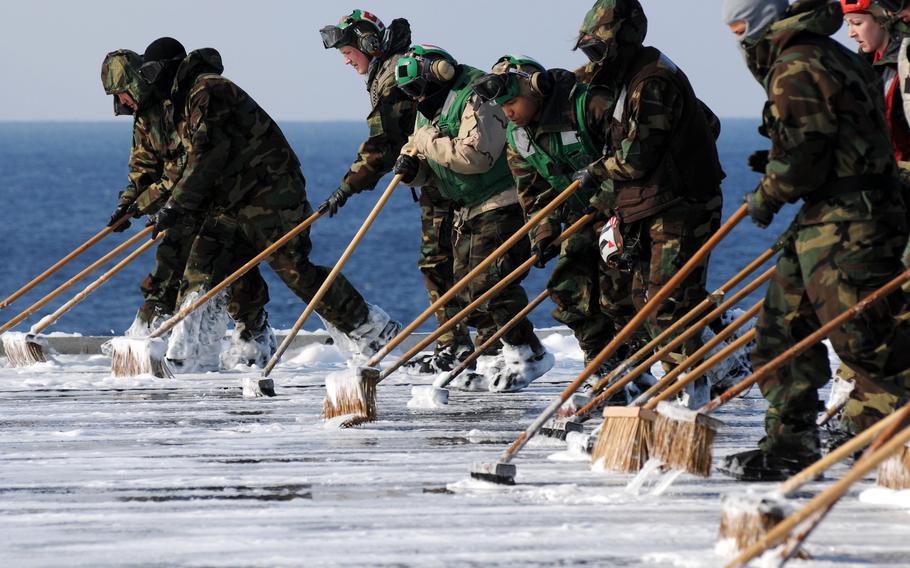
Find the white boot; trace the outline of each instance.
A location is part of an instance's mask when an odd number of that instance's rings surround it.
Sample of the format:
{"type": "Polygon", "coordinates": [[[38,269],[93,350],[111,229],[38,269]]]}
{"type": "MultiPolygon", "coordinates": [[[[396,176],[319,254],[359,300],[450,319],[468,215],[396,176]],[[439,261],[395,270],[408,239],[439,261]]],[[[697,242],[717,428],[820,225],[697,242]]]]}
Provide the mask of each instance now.
{"type": "Polygon", "coordinates": [[[469,369],[462,373],[451,382],[448,387],[455,390],[467,391],[471,392],[476,391],[484,391],[489,390],[489,386],[492,378],[500,374],[505,366],[505,361],[501,353],[493,355],[487,355],[481,356],[477,359],[474,370],[469,369]]]}
{"type": "Polygon", "coordinates": [[[370,358],[398,334],[402,326],[400,322],[391,319],[389,315],[381,308],[372,304],[367,304],[369,310],[365,321],[361,322],[357,327],[347,334],[343,333],[323,319],[327,330],[332,337],[337,347],[355,361],[364,361],[370,358]]]}
{"type": "Polygon", "coordinates": [[[238,366],[254,366],[264,368],[277,349],[277,342],[273,329],[269,326],[267,315],[263,312],[256,323],[255,329],[247,329],[244,324],[238,323],[230,335],[230,347],[220,354],[220,369],[232,369],[238,366]]]}
{"type": "MultiPolygon", "coordinates": [[[[227,316],[226,312],[227,294],[223,292],[189,315],[173,328],[168,344],[166,357],[176,371],[183,373],[217,371],[219,367],[222,344],[227,328],[227,316]]],[[[206,292],[198,291],[185,298],[181,308],[189,305],[206,292]]]]}
{"type": "Polygon", "coordinates": [[[138,311],[130,327],[124,332],[124,336],[129,337],[146,337],[153,332],[172,316],[172,314],[158,314],[154,315],[151,321],[148,321],[140,315],[138,311]]]}
{"type": "Polygon", "coordinates": [[[512,346],[508,344],[504,344],[502,355],[506,364],[501,372],[494,377],[489,386],[490,392],[516,392],[524,389],[532,382],[552,369],[555,364],[555,357],[542,346],[536,351],[529,345],[512,346]]]}

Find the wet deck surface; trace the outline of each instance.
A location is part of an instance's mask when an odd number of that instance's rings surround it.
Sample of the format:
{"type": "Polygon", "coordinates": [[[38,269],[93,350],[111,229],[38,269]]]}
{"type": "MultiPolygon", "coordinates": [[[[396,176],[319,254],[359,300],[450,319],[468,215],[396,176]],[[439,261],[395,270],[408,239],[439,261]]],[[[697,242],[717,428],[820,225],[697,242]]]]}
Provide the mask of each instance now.
{"type": "MultiPolygon", "coordinates": [[[[184,376],[174,380],[143,378],[119,381],[109,378],[105,357],[70,357],[29,370],[0,369],[0,566],[110,566],[443,565],[543,565],[587,563],[600,566],[717,566],[723,560],[713,552],[721,494],[745,488],[719,475],[706,480],[683,475],[661,496],[624,491],[631,476],[590,472],[587,462],[550,459],[564,444],[533,442],[518,459],[518,486],[501,487],[468,480],[467,467],[473,461],[492,461],[581,367],[579,360],[561,360],[558,368],[521,394],[453,393],[448,407],[440,410],[407,410],[411,385],[432,379],[398,374],[379,387],[380,421],[351,430],[326,429],[320,419],[325,373],[340,367],[336,363],[284,364],[275,373],[278,398],[243,400],[239,386],[240,372],[184,376]]],[[[804,566],[910,566],[910,513],[864,504],[855,498],[868,482],[845,499],[811,541],[809,549],[817,558],[804,566]]],[[[732,450],[750,448],[759,437],[763,403],[756,391],[717,414],[728,424],[719,437],[715,461],[732,450]]],[[[825,483],[810,485],[805,498],[825,483]]]]}

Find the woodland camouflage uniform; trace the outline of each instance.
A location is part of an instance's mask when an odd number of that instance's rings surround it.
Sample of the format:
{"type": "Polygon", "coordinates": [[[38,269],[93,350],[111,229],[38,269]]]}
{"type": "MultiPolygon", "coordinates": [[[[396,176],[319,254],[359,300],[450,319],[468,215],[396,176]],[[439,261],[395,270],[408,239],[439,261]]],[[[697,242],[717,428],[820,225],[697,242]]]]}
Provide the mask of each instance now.
{"type": "MultiPolygon", "coordinates": [[[[881,83],[875,72],[856,55],[829,37],[842,26],[842,14],[839,4],[813,0],[794,3],[775,25],[746,50],[750,69],[766,89],[769,99],[763,114],[763,133],[771,139],[772,147],[766,172],[752,198],[756,205],[774,214],[786,203],[804,202],[789,230],[757,325],[758,343],[752,355],[753,365],[760,367],[894,277],[902,270],[901,257],[908,235],[906,202],[896,181],[896,166],[885,122],[881,83]]],[[[830,340],[839,356],[856,374],[856,385],[844,413],[850,431],[857,432],[889,413],[908,397],[907,370],[910,366],[910,338],[895,320],[905,308],[904,296],[897,293],[831,333],[830,340]]],[[[820,407],[817,391],[830,380],[828,353],[820,343],[768,377],[760,386],[769,406],[766,418],[766,436],[758,445],[767,455],[784,455],[808,461],[820,454],[816,417],[820,407]]]]}
{"type": "MultiPolygon", "coordinates": [[[[136,216],[153,214],[165,203],[174,185],[181,175],[185,164],[185,156],[179,135],[165,124],[165,115],[170,105],[169,101],[161,102],[139,77],[138,69],[141,64],[141,56],[129,50],[118,50],[107,55],[102,66],[102,81],[107,94],[128,93],[139,106],[135,115],[129,164],[128,185],[120,194],[119,201],[122,206],[134,205],[136,216]]],[[[186,263],[193,240],[199,228],[199,219],[194,216],[185,216],[178,225],[170,229],[157,247],[155,266],[139,286],[145,298],[138,315],[149,324],[157,317],[174,313],[186,263]]],[[[256,267],[230,288],[230,300],[228,310],[233,319],[242,321],[246,314],[258,315],[269,300],[267,286],[256,267]]]]}
{"type": "MultiPolygon", "coordinates": [[[[534,122],[524,127],[509,126],[508,159],[525,214],[531,216],[544,207],[570,184],[575,171],[587,164],[573,163],[554,146],[566,147],[566,141],[578,136],[579,127],[578,98],[584,96],[586,131],[600,135],[609,127],[615,104],[615,98],[610,91],[600,88],[590,90],[579,84],[572,73],[559,69],[547,71],[553,79],[552,92],[538,96],[540,108],[534,122]],[[544,153],[552,161],[547,168],[537,168],[532,161],[536,152],[544,153]],[[551,180],[558,180],[555,188],[551,180]]],[[[635,309],[631,299],[631,272],[607,266],[601,256],[598,245],[599,223],[592,223],[567,239],[563,244],[547,285],[550,298],[556,306],[552,314],[555,319],[571,328],[588,361],[595,357],[634,314],[635,309]]],[[[591,195],[575,195],[531,232],[532,243],[541,243],[554,238],[585,214],[591,207],[591,195]]],[[[573,160],[592,161],[597,158],[596,152],[605,146],[604,139],[592,139],[591,155],[582,149],[572,152],[573,160]]]]}
{"type": "MultiPolygon", "coordinates": [[[[664,286],[710,237],[719,228],[722,204],[720,183],[724,176],[717,154],[715,139],[719,132],[719,121],[696,97],[684,73],[657,49],[642,46],[647,29],[647,20],[637,0],[600,0],[588,13],[581,27],[579,45],[591,37],[605,47],[602,60],[589,65],[590,83],[614,88],[618,94],[612,125],[600,135],[609,142],[605,156],[587,169],[596,179],[613,181],[613,194],[606,202],[612,201],[619,219],[627,256],[631,258],[633,277],[633,300],[639,309],[664,286]]],[[[706,298],[707,257],[661,305],[648,322],[648,330],[653,338],[706,298]]],[[[663,365],[668,367],[700,346],[700,338],[692,338],[663,365]]]]}
{"type": "MultiPolygon", "coordinates": [[[[360,146],[357,157],[344,177],[341,186],[350,195],[373,189],[383,176],[391,171],[414,127],[417,103],[397,88],[395,71],[398,60],[411,44],[410,27],[406,20],[396,19],[391,22],[383,41],[382,54],[371,59],[367,77],[367,90],[370,97],[371,111],[367,118],[369,136],[360,146]]],[[[454,285],[453,268],[452,229],[455,206],[452,201],[443,197],[435,187],[429,185],[421,188],[418,200],[421,213],[421,240],[418,267],[422,274],[430,303],[434,302],[454,285]]],[[[471,345],[466,324],[461,323],[452,330],[442,335],[437,341],[437,350],[452,345],[471,345]]],[[[435,315],[440,326],[465,306],[460,299],[448,303],[435,315]]]]}
{"type": "MultiPolygon", "coordinates": [[[[191,251],[184,276],[187,284],[180,301],[193,292],[208,289],[288,232],[314,212],[307,199],[298,159],[278,126],[250,96],[220,73],[223,69],[220,56],[213,48],[190,52],[178,69],[171,96],[179,123],[176,128],[187,151],[184,173],[174,187],[169,203],[182,210],[205,217],[191,251]]],[[[309,301],[328,275],[328,269],[310,263],[311,240],[307,229],[266,260],[283,281],[304,301],[309,301]]],[[[327,322],[346,334],[367,320],[368,308],[361,294],[340,274],[316,309],[327,322]]]]}

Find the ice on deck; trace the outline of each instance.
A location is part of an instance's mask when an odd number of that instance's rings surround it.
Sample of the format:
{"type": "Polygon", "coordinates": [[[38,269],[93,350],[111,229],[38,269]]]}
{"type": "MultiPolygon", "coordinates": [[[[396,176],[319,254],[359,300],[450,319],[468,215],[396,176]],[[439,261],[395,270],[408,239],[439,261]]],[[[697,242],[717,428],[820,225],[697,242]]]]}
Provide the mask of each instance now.
{"type": "MultiPolygon", "coordinates": [[[[431,409],[407,409],[412,385],[430,385],[433,378],[395,374],[378,388],[380,421],[349,430],[326,429],[320,419],[326,374],[345,367],[333,349],[320,344],[291,353],[272,375],[279,397],[253,400],[241,397],[240,378],[259,376],[257,371],[156,378],[112,379],[106,356],[67,356],[27,369],[0,369],[0,557],[4,566],[209,565],[378,565],[451,564],[535,566],[582,563],[600,566],[720,566],[714,543],[722,495],[748,488],[719,475],[707,480],[684,475],[663,489],[658,477],[643,480],[638,492],[625,489],[632,476],[592,472],[576,451],[551,443],[532,443],[518,456],[518,486],[502,487],[468,479],[469,463],[493,460],[581,368],[580,355],[572,340],[548,337],[547,346],[557,351],[557,368],[520,394],[452,392],[448,406],[431,409]]],[[[872,485],[871,478],[851,491],[811,540],[808,548],[817,559],[799,566],[907,566],[910,562],[910,514],[880,499],[856,499],[872,485]]],[[[760,436],[764,402],[755,390],[716,414],[726,425],[719,435],[715,461],[736,450],[752,447],[760,436]]],[[[800,503],[826,483],[821,481],[799,493],[800,503]]],[[[769,484],[752,486],[762,491],[774,488],[769,484]]]]}

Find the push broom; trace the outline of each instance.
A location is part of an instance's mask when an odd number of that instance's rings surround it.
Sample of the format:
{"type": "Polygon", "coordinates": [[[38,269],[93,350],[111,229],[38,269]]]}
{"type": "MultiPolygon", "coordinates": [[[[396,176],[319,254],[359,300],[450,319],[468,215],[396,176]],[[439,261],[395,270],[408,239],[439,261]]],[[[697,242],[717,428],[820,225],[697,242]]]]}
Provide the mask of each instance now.
{"type": "Polygon", "coordinates": [[[645,305],[642,310],[635,315],[611,341],[585,368],[522,434],[505,450],[496,463],[477,463],[472,465],[469,471],[472,478],[503,484],[514,484],[516,468],[511,462],[517,454],[575,392],[580,388],[584,381],[599,369],[619,347],[629,340],[637,330],[657,309],[660,305],[699,264],[704,261],[721,240],[735,228],[748,214],[746,205],[739,207],[728,221],[723,224],[689,260],[645,305]]]}
{"type": "MultiPolygon", "coordinates": [[[[796,357],[824,339],[829,333],[846,322],[858,316],[872,305],[894,292],[910,279],[910,268],[869,295],[852,307],[840,314],[757,370],[750,376],[714,399],[696,412],[674,407],[671,414],[662,414],[655,428],[655,455],[671,466],[698,475],[708,476],[710,472],[712,441],[721,422],[708,416],[720,407],[741,394],[796,357]]],[[[706,361],[671,388],[655,398],[654,402],[662,400],[692,380],[710,362],[706,361]]],[[[712,360],[728,356],[733,351],[729,348],[748,336],[744,336],[714,356],[712,360]]],[[[747,335],[756,335],[754,329],[747,335]]]]}
{"type": "MultiPolygon", "coordinates": [[[[268,377],[316,307],[328,291],[340,272],[388,201],[401,181],[401,175],[397,174],[391,181],[376,203],[371,211],[324,281],[311,299],[263,370],[258,381],[260,389],[268,393],[274,393],[274,385],[268,377]]],[[[371,408],[360,398],[358,389],[345,388],[347,385],[326,381],[327,395],[324,402],[324,414],[334,416],[340,414],[352,415],[351,421],[355,422],[362,416],[372,419],[371,408]]]]}
{"type": "MultiPolygon", "coordinates": [[[[769,530],[768,534],[748,548],[727,564],[725,568],[736,568],[747,565],[750,561],[772,548],[783,543],[789,534],[802,523],[811,517],[821,514],[817,519],[818,523],[847,492],[853,484],[859,481],[886,460],[904,449],[910,440],[910,426],[902,426],[901,430],[874,451],[866,453],[847,473],[844,477],[809,501],[804,507],[786,518],[769,530]]],[[[785,550],[785,554],[779,565],[785,564],[791,551],[785,550]]],[[[817,522],[811,527],[817,526],[817,522]]],[[[895,422],[892,427],[899,423],[895,422]]]]}
{"type": "MultiPolygon", "coordinates": [[[[724,301],[708,314],[666,345],[648,357],[620,379],[613,381],[619,373],[615,369],[595,385],[594,391],[599,393],[574,413],[571,419],[575,421],[583,421],[600,405],[632,381],[649,370],[654,363],[661,360],[675,349],[693,337],[770,279],[776,270],[772,267],[729,298],[724,301]]],[[[741,324],[728,326],[722,337],[722,341],[727,338],[749,319],[738,318],[741,324]]],[[[710,345],[720,345],[715,336],[710,345]]],[[[754,307],[749,313],[757,313],[754,307]]],[[[665,380],[658,384],[667,384],[665,380]]],[[[621,365],[627,368],[628,364],[621,365]]]]}
{"type": "Polygon", "coordinates": [[[592,451],[592,463],[598,463],[604,469],[630,473],[638,472],[653,452],[651,435],[654,430],[652,424],[656,417],[655,410],[660,402],[676,394],[702,376],[716,364],[756,337],[753,329],[731,343],[734,347],[726,348],[687,375],[684,381],[676,381],[682,373],[722,344],[738,330],[745,325],[760,311],[763,301],[759,301],[664,376],[627,407],[607,407],[604,411],[604,420],[599,429],[598,438],[592,451]],[[658,398],[652,399],[653,394],[663,391],[658,398]]]}
{"type": "Polygon", "coordinates": [[[45,350],[47,343],[40,334],[57,321],[60,317],[86,298],[121,270],[153,246],[165,236],[163,232],[152,239],[145,242],[67,302],[51,314],[43,318],[27,333],[11,332],[2,334],[2,342],[11,366],[20,367],[47,361],[45,350]]]}
{"type": "MultiPolygon", "coordinates": [[[[869,444],[879,433],[900,425],[910,417],[910,403],[899,411],[889,415],[858,434],[808,467],[779,485],[774,491],[761,495],[756,495],[751,492],[741,495],[728,495],[723,498],[718,538],[718,543],[730,543],[736,552],[743,551],[761,540],[773,526],[781,522],[792,508],[786,500],[807,484],[816,479],[834,465],[849,458],[869,444]]],[[[880,466],[880,472],[885,465],[892,457],[880,466]]]]}
{"type": "MultiPolygon", "coordinates": [[[[429,318],[435,314],[465,288],[473,280],[512,248],[546,217],[552,213],[577,190],[580,183],[576,180],[533,216],[509,238],[444,293],[413,321],[402,330],[366,362],[364,366],[344,371],[332,375],[326,379],[346,385],[348,389],[356,389],[357,397],[367,404],[375,405],[375,399],[369,395],[375,395],[375,389],[380,377],[379,363],[429,318]]],[[[331,412],[325,414],[326,419],[334,418],[331,412]]]]}
{"type": "Polygon", "coordinates": [[[117,377],[127,377],[139,374],[151,374],[160,378],[165,378],[171,375],[165,359],[166,344],[162,337],[181,321],[214,297],[306,229],[322,216],[322,212],[316,211],[290,231],[247,262],[191,304],[182,308],[173,316],[147,337],[138,338],[126,337],[117,337],[112,340],[112,376],[117,377]]]}
{"type": "Polygon", "coordinates": [[[152,232],[153,227],[147,227],[113,249],[62,284],[0,327],[0,334],[5,333],[32,315],[74,285],[131,247],[152,232]]]}
{"type": "Polygon", "coordinates": [[[103,229],[67,255],[23,286],[7,298],[0,302],[0,309],[4,309],[13,303],[17,299],[42,282],[61,268],[90,248],[123,224],[131,217],[131,214],[126,214],[111,225],[103,229]]]}

